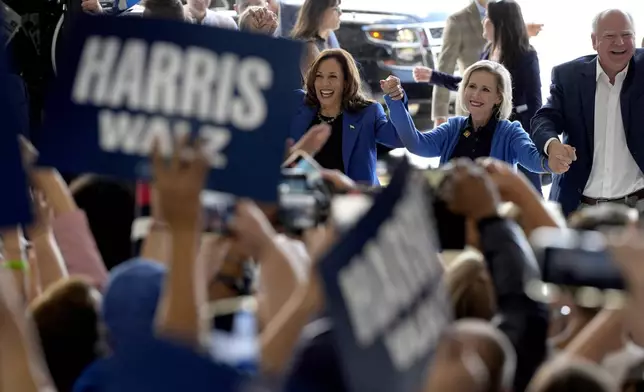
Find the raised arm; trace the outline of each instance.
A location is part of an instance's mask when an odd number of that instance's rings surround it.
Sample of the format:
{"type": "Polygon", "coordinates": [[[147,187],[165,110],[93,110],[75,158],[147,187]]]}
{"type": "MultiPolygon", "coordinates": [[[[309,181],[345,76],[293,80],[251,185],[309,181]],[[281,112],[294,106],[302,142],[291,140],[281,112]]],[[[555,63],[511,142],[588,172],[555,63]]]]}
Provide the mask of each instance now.
{"type": "Polygon", "coordinates": [[[538,173],[551,172],[550,167],[549,169],[547,158],[540,153],[534,143],[517,120],[510,125],[512,134],[511,141],[511,147],[517,159],[517,163],[521,164],[524,167],[532,172],[538,173]]]}
{"type": "Polygon", "coordinates": [[[451,74],[433,70],[431,76],[429,83],[437,87],[441,87],[451,91],[457,91],[462,80],[462,77],[455,76],[451,74]]]}
{"type": "MultiPolygon", "coordinates": [[[[447,20],[444,30],[442,49],[439,57],[438,66],[438,71],[448,74],[453,74],[455,70],[457,60],[460,54],[462,40],[461,29],[457,20],[451,15],[447,20]]],[[[449,114],[449,100],[450,94],[448,90],[441,88],[434,88],[432,96],[432,119],[436,120],[439,118],[447,118],[449,114]]]]}
{"type": "Polygon", "coordinates": [[[414,154],[425,157],[439,157],[449,141],[449,136],[456,131],[454,122],[447,122],[439,126],[428,132],[423,133],[417,130],[409,113],[401,100],[392,100],[389,96],[385,96],[385,100],[389,109],[391,125],[396,132],[398,137],[404,147],[414,154]]]}

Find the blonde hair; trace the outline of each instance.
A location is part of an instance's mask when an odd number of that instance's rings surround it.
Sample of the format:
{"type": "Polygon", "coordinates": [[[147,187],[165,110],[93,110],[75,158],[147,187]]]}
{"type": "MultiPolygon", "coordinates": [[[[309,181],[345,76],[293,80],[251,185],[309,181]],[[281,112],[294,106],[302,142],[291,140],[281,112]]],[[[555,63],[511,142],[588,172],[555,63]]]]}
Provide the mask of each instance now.
{"type": "Polygon", "coordinates": [[[468,67],[465,72],[459,87],[459,96],[462,109],[467,112],[465,93],[467,86],[473,73],[479,71],[484,71],[494,75],[497,80],[497,90],[501,97],[501,102],[498,107],[498,119],[508,119],[512,112],[512,81],[510,73],[502,64],[487,60],[481,60],[468,67]]]}

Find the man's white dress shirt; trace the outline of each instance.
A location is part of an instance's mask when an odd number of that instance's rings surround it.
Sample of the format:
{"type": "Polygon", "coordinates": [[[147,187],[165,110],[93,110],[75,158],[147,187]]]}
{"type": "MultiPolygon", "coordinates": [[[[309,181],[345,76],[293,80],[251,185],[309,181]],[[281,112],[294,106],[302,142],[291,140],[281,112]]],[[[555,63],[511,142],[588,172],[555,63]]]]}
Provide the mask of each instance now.
{"type": "Polygon", "coordinates": [[[608,77],[597,59],[597,85],[595,97],[594,138],[594,149],[592,169],[583,194],[588,197],[599,199],[613,199],[626,196],[644,187],[644,176],[629,150],[626,141],[626,136],[622,117],[620,93],[628,71],[628,66],[616,76],[615,83],[611,84],[608,77]]]}
{"type": "MultiPolygon", "coordinates": [[[[620,93],[628,71],[628,66],[616,76],[615,83],[611,84],[607,75],[601,66],[597,59],[594,128],[594,143],[593,162],[591,172],[583,192],[584,196],[595,199],[615,199],[624,197],[636,191],[644,188],[644,176],[629,150],[626,141],[626,136],[622,117],[620,93]]],[[[555,138],[548,140],[544,147],[546,151],[551,141],[555,138]]]]}

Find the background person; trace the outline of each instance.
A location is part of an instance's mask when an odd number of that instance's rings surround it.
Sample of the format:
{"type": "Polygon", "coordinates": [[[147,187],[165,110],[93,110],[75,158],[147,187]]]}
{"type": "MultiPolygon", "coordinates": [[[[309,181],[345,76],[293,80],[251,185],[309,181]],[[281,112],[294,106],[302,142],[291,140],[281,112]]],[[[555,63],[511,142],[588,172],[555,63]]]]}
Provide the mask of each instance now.
{"type": "MultiPolygon", "coordinates": [[[[336,42],[330,41],[331,33],[340,27],[340,16],[342,13],[340,7],[340,0],[306,0],[298,12],[297,21],[290,34],[292,38],[306,42],[306,46],[305,53],[302,65],[302,73],[305,74],[309,67],[320,52],[326,49],[334,47],[339,47],[336,42]]],[[[284,27],[281,33],[284,34],[284,27]]]]}
{"type": "MultiPolygon", "coordinates": [[[[514,0],[503,0],[496,2],[492,2],[487,7],[487,13],[483,20],[483,35],[487,42],[485,49],[480,58],[495,61],[504,65],[509,71],[512,77],[512,98],[513,103],[512,112],[509,119],[519,121],[526,132],[530,133],[530,121],[535,113],[542,105],[542,98],[539,60],[536,52],[530,44],[528,34],[520,7],[514,0]]],[[[425,67],[419,67],[414,70],[416,80],[446,88],[451,91],[456,91],[462,78],[446,73],[432,70],[425,67]]],[[[521,167],[522,171],[541,194],[541,176],[521,167]]]]}
{"type": "Polygon", "coordinates": [[[644,120],[641,104],[641,76],[644,72],[644,49],[635,49],[635,35],[633,18],[624,11],[614,9],[601,12],[593,19],[591,39],[597,54],[582,57],[555,67],[552,72],[551,94],[546,103],[536,114],[532,120],[531,136],[540,151],[548,156],[557,156],[571,164],[570,171],[564,176],[555,176],[549,198],[561,204],[563,212],[567,215],[583,205],[594,205],[604,201],[616,202],[637,208],[642,213],[644,205],[640,200],[644,197],[644,140],[640,138],[637,129],[644,120]],[[563,135],[563,142],[559,140],[559,135],[563,135]]]}

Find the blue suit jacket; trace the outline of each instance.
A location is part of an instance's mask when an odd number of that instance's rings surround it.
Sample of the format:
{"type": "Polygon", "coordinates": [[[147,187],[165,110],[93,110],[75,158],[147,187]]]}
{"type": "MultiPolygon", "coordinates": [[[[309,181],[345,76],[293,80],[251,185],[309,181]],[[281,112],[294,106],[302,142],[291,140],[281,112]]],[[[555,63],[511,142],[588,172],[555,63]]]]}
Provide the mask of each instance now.
{"type": "MultiPolygon", "coordinates": [[[[396,106],[400,117],[405,116],[405,121],[399,121],[396,126],[389,119],[380,103],[375,102],[363,110],[353,113],[345,111],[343,115],[343,126],[342,155],[346,175],[357,182],[375,185],[379,184],[376,172],[376,142],[392,148],[402,148],[403,144],[399,138],[396,127],[413,127],[413,122],[406,108],[406,100],[392,101],[387,98],[388,105],[396,106]]],[[[290,137],[297,141],[307,132],[314,118],[317,114],[317,108],[306,105],[304,99],[306,93],[302,90],[296,90],[296,112],[291,124],[290,137]]]]}
{"type": "MultiPolygon", "coordinates": [[[[596,55],[587,56],[559,65],[552,70],[552,83],[550,89],[551,95],[547,102],[536,114],[532,120],[531,136],[540,152],[544,154],[544,147],[547,140],[563,134],[563,142],[576,148],[577,159],[566,173],[554,176],[549,199],[561,203],[563,212],[567,215],[578,208],[582,194],[589,177],[593,163],[594,145],[594,113],[596,85],[596,55]]],[[[629,151],[632,155],[640,170],[644,171],[644,132],[641,127],[644,122],[644,49],[637,49],[631,63],[620,95],[622,116],[629,151]]],[[[610,175],[619,175],[617,172],[610,175]]]]}

